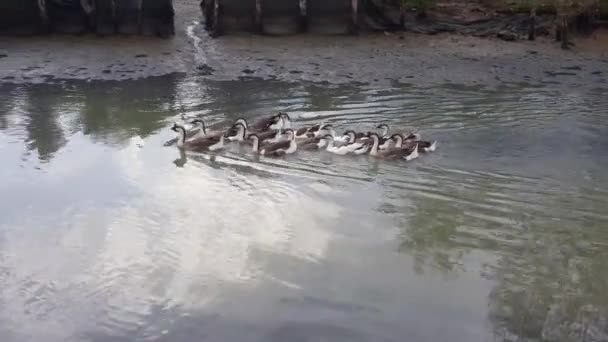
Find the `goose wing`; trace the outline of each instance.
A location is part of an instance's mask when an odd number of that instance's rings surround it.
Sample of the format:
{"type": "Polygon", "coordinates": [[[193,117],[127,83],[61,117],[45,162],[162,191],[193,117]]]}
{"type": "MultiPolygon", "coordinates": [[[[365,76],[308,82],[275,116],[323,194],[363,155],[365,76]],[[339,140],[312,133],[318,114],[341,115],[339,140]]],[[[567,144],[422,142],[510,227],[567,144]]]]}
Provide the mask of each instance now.
{"type": "Polygon", "coordinates": [[[283,141],[271,144],[268,145],[263,148],[264,154],[268,154],[275,153],[280,150],[286,150],[290,147],[291,141],[287,140],[288,141],[283,141]]]}
{"type": "Polygon", "coordinates": [[[276,116],[273,116],[265,118],[259,120],[254,124],[252,128],[255,130],[263,131],[268,129],[268,127],[275,123],[276,119],[276,116]]]}
{"type": "Polygon", "coordinates": [[[309,128],[305,127],[303,127],[296,130],[295,135],[297,136],[301,136],[308,132],[309,130],[309,128]]]}
{"type": "Polygon", "coordinates": [[[215,144],[219,143],[222,137],[222,134],[216,134],[218,135],[206,136],[199,139],[191,140],[186,142],[186,146],[190,149],[198,150],[202,149],[206,149],[215,144]]]}
{"type": "Polygon", "coordinates": [[[272,130],[268,130],[270,131],[267,131],[257,134],[259,138],[260,141],[263,142],[265,140],[274,138],[276,135],[276,131],[272,130]]]}

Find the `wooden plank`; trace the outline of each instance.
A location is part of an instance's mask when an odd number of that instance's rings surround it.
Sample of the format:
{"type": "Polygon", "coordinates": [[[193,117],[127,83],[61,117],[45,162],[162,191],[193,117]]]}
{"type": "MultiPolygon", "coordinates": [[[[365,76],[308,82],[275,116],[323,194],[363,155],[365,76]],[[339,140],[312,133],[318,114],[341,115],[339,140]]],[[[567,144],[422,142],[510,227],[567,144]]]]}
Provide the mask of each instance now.
{"type": "Polygon", "coordinates": [[[264,33],[263,14],[263,0],[255,0],[255,24],[257,32],[261,34],[264,33]]]}
{"type": "Polygon", "coordinates": [[[358,9],[359,1],[357,0],[351,0],[351,4],[352,16],[351,23],[352,27],[351,29],[352,33],[357,33],[358,31],[359,26],[358,19],[358,9]]]}
{"type": "Polygon", "coordinates": [[[212,37],[217,37],[222,34],[221,33],[222,29],[221,6],[221,0],[214,0],[213,15],[213,22],[212,31],[211,33],[212,37]]]}
{"type": "Polygon", "coordinates": [[[307,0],[301,0],[299,1],[300,13],[300,31],[305,33],[308,29],[308,21],[307,0]]]}

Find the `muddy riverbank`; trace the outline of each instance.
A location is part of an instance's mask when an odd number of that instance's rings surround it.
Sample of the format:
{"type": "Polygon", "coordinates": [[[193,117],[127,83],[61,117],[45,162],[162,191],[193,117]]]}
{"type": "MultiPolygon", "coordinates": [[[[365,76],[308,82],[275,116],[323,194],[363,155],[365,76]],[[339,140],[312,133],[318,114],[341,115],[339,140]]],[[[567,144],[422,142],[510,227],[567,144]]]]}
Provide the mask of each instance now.
{"type": "Polygon", "coordinates": [[[578,40],[572,51],[563,51],[549,38],[541,38],[534,42],[523,41],[507,42],[493,38],[483,38],[452,34],[431,35],[411,33],[367,33],[356,36],[324,36],[311,34],[286,37],[277,37],[237,34],[211,39],[200,24],[200,9],[196,4],[178,0],[175,4],[176,16],[176,36],[170,40],[136,37],[54,36],[50,37],[3,38],[0,47],[0,83],[28,83],[59,82],[66,79],[93,80],[126,80],[176,73],[196,74],[202,79],[226,80],[252,77],[288,81],[304,81],[335,83],[347,83],[356,82],[368,84],[397,82],[423,85],[445,83],[497,85],[503,83],[554,84],[559,85],[604,87],[608,82],[608,33],[599,31],[591,37],[578,40]]]}

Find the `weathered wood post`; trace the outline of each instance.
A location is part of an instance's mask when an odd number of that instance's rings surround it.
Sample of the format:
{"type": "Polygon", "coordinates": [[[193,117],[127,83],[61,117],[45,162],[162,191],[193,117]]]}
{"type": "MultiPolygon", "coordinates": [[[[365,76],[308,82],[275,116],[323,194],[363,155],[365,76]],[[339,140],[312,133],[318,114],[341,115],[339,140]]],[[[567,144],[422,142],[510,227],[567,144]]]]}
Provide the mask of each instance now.
{"type": "Polygon", "coordinates": [[[255,0],[255,28],[258,33],[262,34],[264,33],[263,14],[263,0],[255,0]]]}
{"type": "Polygon", "coordinates": [[[0,0],[0,33],[13,34],[24,34],[26,35],[38,33],[42,29],[41,14],[37,0],[0,0]]]}
{"type": "Polygon", "coordinates": [[[399,24],[401,29],[404,29],[405,27],[405,23],[406,7],[405,0],[400,0],[400,9],[399,24]]]}
{"type": "Polygon", "coordinates": [[[536,8],[534,5],[531,9],[530,13],[529,24],[528,36],[528,40],[532,41],[536,40],[535,39],[536,28],[535,30],[536,23],[536,8]]]}
{"type": "Polygon", "coordinates": [[[130,35],[138,34],[141,32],[140,17],[142,4],[142,0],[114,0],[115,8],[116,31],[121,34],[130,35]]]}
{"type": "Polygon", "coordinates": [[[50,27],[49,19],[47,9],[46,0],[37,0],[38,8],[42,26],[46,32],[47,31],[48,31],[50,27]]]}
{"type": "Polygon", "coordinates": [[[307,4],[307,0],[299,0],[300,18],[300,32],[306,32],[308,29],[308,23],[307,4]]]}
{"type": "Polygon", "coordinates": [[[357,33],[359,28],[358,17],[358,4],[359,6],[358,0],[351,0],[351,9],[352,13],[351,24],[351,31],[354,35],[355,34],[357,33]]]}
{"type": "Polygon", "coordinates": [[[115,0],[95,0],[95,9],[94,13],[95,19],[95,32],[99,35],[111,35],[116,33],[116,7],[115,0]]]}
{"type": "Polygon", "coordinates": [[[138,20],[140,27],[141,34],[161,37],[166,38],[174,34],[174,11],[172,3],[172,0],[141,0],[141,5],[138,20]]]}
{"type": "Polygon", "coordinates": [[[568,19],[567,15],[562,15],[560,26],[561,26],[561,48],[564,49],[569,49],[568,34],[568,19]]]}
{"type": "Polygon", "coordinates": [[[213,23],[211,32],[211,36],[214,37],[218,37],[222,32],[221,4],[221,0],[214,0],[213,9],[213,23]]]}

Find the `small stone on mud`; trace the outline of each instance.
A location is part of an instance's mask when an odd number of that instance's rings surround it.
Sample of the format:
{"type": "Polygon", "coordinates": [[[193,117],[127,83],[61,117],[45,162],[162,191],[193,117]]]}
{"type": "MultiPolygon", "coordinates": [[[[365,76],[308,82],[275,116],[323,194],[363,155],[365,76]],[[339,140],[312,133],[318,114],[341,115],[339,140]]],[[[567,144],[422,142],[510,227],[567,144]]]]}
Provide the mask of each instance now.
{"type": "Polygon", "coordinates": [[[136,57],[134,58],[144,58],[149,56],[146,54],[138,54],[134,56],[136,57]]]}
{"type": "Polygon", "coordinates": [[[6,54],[0,54],[0,58],[5,58],[9,56],[6,54]]]}
{"type": "Polygon", "coordinates": [[[507,31],[499,31],[501,32],[497,33],[497,38],[501,39],[505,41],[515,41],[517,40],[517,36],[515,33],[507,31]]]}
{"type": "Polygon", "coordinates": [[[580,66],[575,66],[577,65],[573,66],[562,67],[562,69],[569,70],[582,70],[580,66]]]}
{"type": "Polygon", "coordinates": [[[102,70],[102,73],[105,74],[110,74],[111,72],[111,70],[107,69],[102,70]]]}
{"type": "Polygon", "coordinates": [[[604,72],[600,71],[594,71],[590,73],[593,75],[600,75],[604,72]]]}
{"type": "Polygon", "coordinates": [[[7,76],[2,79],[6,80],[13,80],[16,78],[13,76],[7,76]]]}
{"type": "Polygon", "coordinates": [[[197,65],[197,70],[199,70],[199,74],[204,75],[210,75],[213,73],[214,69],[206,64],[202,64],[198,66],[197,65]]]}
{"type": "Polygon", "coordinates": [[[255,73],[255,71],[247,68],[247,69],[242,70],[243,73],[247,74],[251,74],[255,73]]]}
{"type": "Polygon", "coordinates": [[[527,53],[532,54],[538,54],[538,51],[532,50],[528,50],[527,53]]]}
{"type": "Polygon", "coordinates": [[[303,71],[295,70],[290,70],[292,71],[288,71],[292,74],[301,74],[302,72],[303,71]]]}

